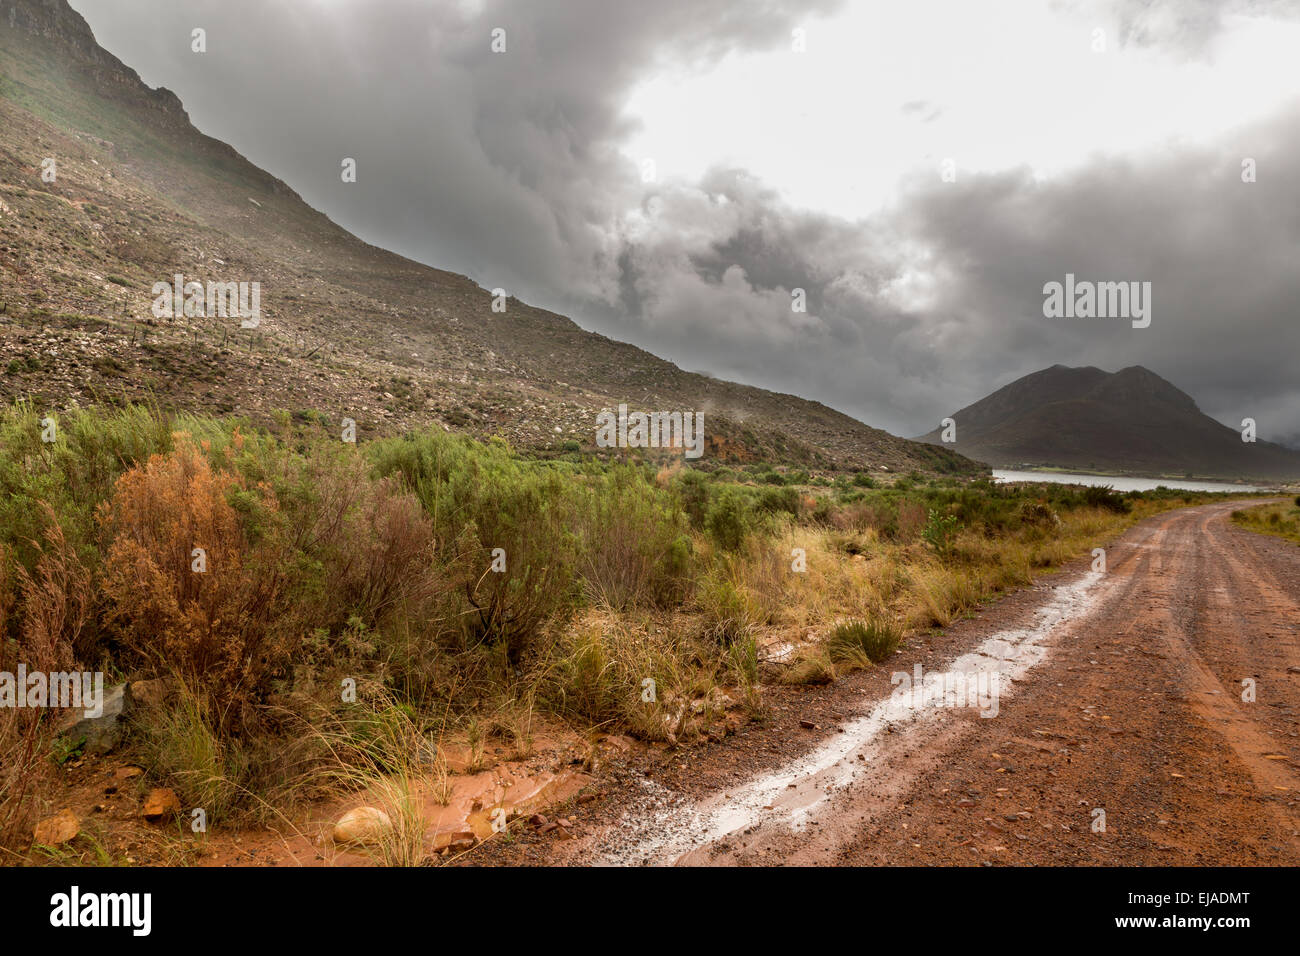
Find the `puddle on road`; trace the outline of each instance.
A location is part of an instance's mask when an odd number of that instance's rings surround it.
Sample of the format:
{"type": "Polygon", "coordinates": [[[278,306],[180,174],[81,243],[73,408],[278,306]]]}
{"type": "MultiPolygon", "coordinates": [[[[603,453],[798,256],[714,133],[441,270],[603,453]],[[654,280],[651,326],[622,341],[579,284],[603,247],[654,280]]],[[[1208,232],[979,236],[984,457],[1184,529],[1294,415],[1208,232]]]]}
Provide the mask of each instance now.
{"type": "Polygon", "coordinates": [[[799,831],[829,799],[857,778],[858,786],[870,778],[871,760],[878,750],[876,737],[887,730],[909,732],[937,717],[944,705],[958,704],[954,697],[972,684],[987,686],[996,672],[999,701],[1011,693],[1011,687],[1047,656],[1050,636],[1062,622],[1087,614],[1097,598],[1101,572],[1091,572],[1072,584],[1060,586],[1027,627],[999,632],[948,664],[947,671],[926,673],[922,682],[902,685],[865,715],[850,722],[837,734],[798,760],[698,804],[663,807],[675,798],[667,789],[647,781],[650,797],[660,806],[631,827],[617,825],[597,848],[597,863],[670,865],[691,851],[749,827],[779,825],[799,831]]]}

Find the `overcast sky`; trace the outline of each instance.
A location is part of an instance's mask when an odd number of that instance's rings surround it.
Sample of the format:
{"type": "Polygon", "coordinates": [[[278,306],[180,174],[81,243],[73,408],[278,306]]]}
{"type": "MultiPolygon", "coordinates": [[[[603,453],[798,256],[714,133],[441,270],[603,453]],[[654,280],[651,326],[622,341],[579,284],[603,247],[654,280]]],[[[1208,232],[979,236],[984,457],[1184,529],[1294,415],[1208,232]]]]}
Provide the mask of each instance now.
{"type": "Polygon", "coordinates": [[[103,45],[153,84],[176,91],[199,129],[231,144],[361,238],[568,315],[584,327],[635,343],[690,369],[817,399],[900,435],[917,435],[996,387],[1048,365],[1147,366],[1191,394],[1206,412],[1233,426],[1253,416],[1262,438],[1300,443],[1300,0],[801,0],[275,0],[71,0],[103,45]],[[1152,324],[1138,330],[1125,320],[1044,318],[1043,285],[1069,273],[1086,280],[1152,282],[1152,324]],[[358,182],[341,182],[342,158],[358,160],[358,182]],[[207,53],[190,52],[193,28],[207,30],[207,53]],[[791,311],[793,288],[806,289],[807,313],[791,311]],[[491,51],[493,29],[505,29],[505,53],[491,51]],[[1254,160],[1256,182],[1242,182],[1245,159],[1254,160]]]}

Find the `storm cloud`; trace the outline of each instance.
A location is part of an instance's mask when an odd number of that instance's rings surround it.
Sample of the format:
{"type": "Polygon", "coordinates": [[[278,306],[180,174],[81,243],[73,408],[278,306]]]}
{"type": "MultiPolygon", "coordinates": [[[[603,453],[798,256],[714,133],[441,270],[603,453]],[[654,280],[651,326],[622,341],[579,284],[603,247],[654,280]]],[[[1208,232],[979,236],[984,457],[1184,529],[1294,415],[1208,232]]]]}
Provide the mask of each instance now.
{"type": "MultiPolygon", "coordinates": [[[[727,57],[790,47],[793,29],[842,8],[839,2],[680,0],[656,3],[306,0],[273,4],[236,0],[72,0],[104,45],[151,82],[177,91],[199,129],[231,143],[347,228],[378,244],[570,316],[581,325],[635,343],[691,369],[814,398],[902,435],[925,433],[943,416],[1026,373],[1050,365],[1147,366],[1193,395],[1204,410],[1230,425],[1254,416],[1266,440],[1300,439],[1300,382],[1292,369],[1300,294],[1300,100],[1281,100],[1271,114],[1209,142],[1184,141],[1136,154],[1107,150],[1104,134],[1079,130],[1080,164],[1046,177],[1025,166],[968,173],[946,182],[931,161],[900,183],[889,203],[861,218],[797,206],[781,188],[722,158],[700,177],[649,177],[624,148],[638,130],[627,100],[646,76],[705,72],[727,57]],[[1146,330],[1117,321],[1043,318],[1043,285],[1068,273],[1090,280],[1152,282],[1154,320],[1146,330]],[[208,53],[192,55],[188,41],[195,26],[207,30],[208,53]],[[357,183],[340,184],[342,158],[357,160],[357,183]],[[495,28],[505,29],[505,53],[489,49],[495,28]],[[1247,158],[1257,181],[1242,181],[1247,158]],[[791,309],[798,289],[808,309],[791,309]]],[[[1224,19],[1262,4],[1079,3],[1125,43],[1155,47],[1182,59],[1206,59],[1224,19]]],[[[900,86],[895,112],[927,125],[946,115],[945,102],[900,86]]],[[[1293,18],[1295,3],[1264,11],[1293,18]]]]}

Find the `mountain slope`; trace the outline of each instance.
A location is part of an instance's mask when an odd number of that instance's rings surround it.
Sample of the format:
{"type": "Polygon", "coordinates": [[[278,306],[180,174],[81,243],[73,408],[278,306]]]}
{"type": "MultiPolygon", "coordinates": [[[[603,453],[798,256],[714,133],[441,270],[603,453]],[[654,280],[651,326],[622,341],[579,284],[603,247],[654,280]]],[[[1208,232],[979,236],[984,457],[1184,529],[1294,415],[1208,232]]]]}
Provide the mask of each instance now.
{"type": "MultiPolygon", "coordinates": [[[[1201,413],[1192,398],[1156,374],[1138,365],[1111,374],[1093,367],[1073,368],[1057,365],[1023,377],[954,414],[957,451],[996,466],[1033,465],[1157,475],[1275,479],[1300,477],[1300,453],[1264,441],[1244,442],[1240,433],[1201,413]]],[[[942,429],[936,429],[919,440],[940,443],[942,429]]]]}
{"type": "Polygon", "coordinates": [[[263,421],[282,411],[335,423],[350,416],[363,436],[436,422],[543,451],[594,443],[596,413],[623,402],[633,410],[703,410],[712,458],[777,461],[814,467],[973,472],[977,466],[952,452],[899,438],[814,402],[688,373],[636,347],[584,331],[567,318],[510,299],[506,313],[492,312],[490,294],[462,276],[434,269],[362,242],[304,203],[288,185],[249,163],[231,148],[196,131],[175,95],[146,87],[135,73],[97,45],[85,21],[62,0],[0,0],[0,397],[28,396],[49,407],[150,395],[165,406],[245,415],[263,421]],[[262,321],[256,330],[241,329],[237,318],[153,318],[151,287],[180,273],[189,281],[260,281],[262,321]],[[43,181],[42,163],[56,161],[57,179],[43,181]]]}

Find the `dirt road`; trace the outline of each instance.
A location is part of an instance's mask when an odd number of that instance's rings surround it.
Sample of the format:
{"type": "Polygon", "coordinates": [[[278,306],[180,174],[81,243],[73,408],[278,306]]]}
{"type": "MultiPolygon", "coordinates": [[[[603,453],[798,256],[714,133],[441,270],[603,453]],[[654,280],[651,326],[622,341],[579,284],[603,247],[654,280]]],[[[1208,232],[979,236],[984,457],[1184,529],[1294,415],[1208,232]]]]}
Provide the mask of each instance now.
{"type": "Polygon", "coordinates": [[[1236,528],[1226,517],[1240,502],[1190,508],[1149,519],[1109,546],[1104,572],[1085,564],[948,629],[940,639],[818,705],[832,719],[791,749],[789,719],[757,735],[730,756],[716,751],[681,769],[681,784],[654,778],[630,782],[601,820],[561,855],[569,862],[624,864],[1297,864],[1300,855],[1300,547],[1236,528]],[[955,673],[970,686],[983,686],[982,707],[934,706],[936,697],[953,699],[955,673]],[[747,777],[736,773],[747,747],[754,754],[777,753],[747,777]],[[904,670],[919,690],[905,695],[889,683],[891,670],[904,670]]]}

